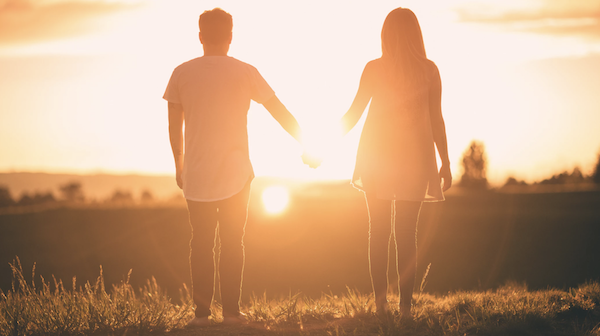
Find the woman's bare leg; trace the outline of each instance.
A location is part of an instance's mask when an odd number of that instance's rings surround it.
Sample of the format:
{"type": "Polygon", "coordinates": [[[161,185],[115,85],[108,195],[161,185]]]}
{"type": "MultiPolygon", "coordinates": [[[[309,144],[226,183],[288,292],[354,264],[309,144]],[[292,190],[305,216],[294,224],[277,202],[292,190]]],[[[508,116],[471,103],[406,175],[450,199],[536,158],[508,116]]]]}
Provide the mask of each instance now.
{"type": "Polygon", "coordinates": [[[397,258],[399,288],[400,296],[400,311],[405,316],[409,316],[410,312],[416,273],[417,237],[417,227],[419,215],[421,207],[421,202],[405,201],[395,201],[395,231],[397,258]]]}
{"type": "Polygon", "coordinates": [[[391,222],[392,216],[392,201],[378,199],[372,195],[365,195],[368,209],[369,219],[369,266],[377,311],[384,310],[387,304],[388,273],[388,244],[392,230],[391,222]]]}

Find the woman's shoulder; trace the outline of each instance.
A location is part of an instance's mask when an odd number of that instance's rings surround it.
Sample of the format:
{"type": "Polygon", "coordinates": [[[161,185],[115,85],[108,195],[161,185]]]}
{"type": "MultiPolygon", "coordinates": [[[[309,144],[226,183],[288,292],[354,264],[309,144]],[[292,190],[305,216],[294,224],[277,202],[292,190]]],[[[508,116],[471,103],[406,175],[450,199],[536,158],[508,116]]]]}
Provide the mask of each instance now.
{"type": "Polygon", "coordinates": [[[381,72],[382,68],[382,63],[381,58],[380,58],[369,61],[366,65],[363,71],[363,74],[374,75],[376,75],[381,72]]]}
{"type": "Polygon", "coordinates": [[[377,58],[377,59],[372,60],[367,63],[365,67],[366,68],[373,68],[380,67],[382,63],[382,59],[381,58],[377,58]]]}
{"type": "Polygon", "coordinates": [[[431,60],[427,59],[426,63],[426,67],[431,78],[432,77],[439,77],[439,70],[436,64],[431,60]]]}

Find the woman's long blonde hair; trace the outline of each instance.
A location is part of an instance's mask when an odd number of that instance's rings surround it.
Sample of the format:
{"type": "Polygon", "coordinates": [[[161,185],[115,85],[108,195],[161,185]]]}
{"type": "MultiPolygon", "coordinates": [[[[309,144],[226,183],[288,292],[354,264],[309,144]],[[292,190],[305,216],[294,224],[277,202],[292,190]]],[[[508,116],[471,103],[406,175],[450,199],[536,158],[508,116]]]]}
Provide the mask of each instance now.
{"type": "Polygon", "coordinates": [[[410,9],[404,8],[396,8],[388,14],[384,22],[381,34],[382,44],[382,58],[390,76],[391,81],[402,86],[412,86],[417,87],[426,82],[428,77],[426,76],[428,60],[426,54],[421,29],[415,14],[410,9]]]}

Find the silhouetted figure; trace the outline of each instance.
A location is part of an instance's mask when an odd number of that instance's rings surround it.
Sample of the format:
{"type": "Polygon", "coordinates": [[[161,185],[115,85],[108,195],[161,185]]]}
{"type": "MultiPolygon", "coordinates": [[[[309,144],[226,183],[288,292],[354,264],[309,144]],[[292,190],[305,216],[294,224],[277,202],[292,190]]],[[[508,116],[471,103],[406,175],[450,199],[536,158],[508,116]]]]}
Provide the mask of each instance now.
{"type": "Polygon", "coordinates": [[[205,55],[182,64],[174,70],[163,98],[168,101],[170,139],[176,166],[176,179],[187,201],[192,232],[190,260],[194,302],[196,306],[195,318],[189,323],[194,326],[208,325],[214,284],[215,235],[217,229],[221,244],[219,270],[224,323],[241,323],[245,321],[239,310],[244,254],[243,239],[247,215],[247,207],[251,183],[254,175],[248,152],[247,115],[251,100],[261,103],[291,136],[300,141],[301,136],[299,126],[296,120],[279,100],[256,68],[227,55],[232,38],[232,16],[218,7],[199,16],[199,36],[205,55]],[[185,121],[185,145],[182,129],[185,121]]]}
{"type": "Polygon", "coordinates": [[[382,27],[382,57],[369,62],[364,69],[357,94],[350,108],[341,120],[345,134],[356,125],[370,100],[369,112],[362,131],[352,183],[365,193],[370,223],[369,232],[369,250],[370,270],[377,311],[387,310],[387,283],[388,243],[391,234],[395,232],[400,297],[400,312],[405,317],[410,316],[411,302],[416,270],[416,229],[422,201],[444,201],[441,180],[444,192],[450,188],[452,181],[447,149],[445,126],[441,111],[441,82],[437,66],[426,57],[421,31],[416,17],[410,9],[398,8],[389,13],[382,27]],[[441,156],[442,166],[438,174],[434,144],[441,156]]]}

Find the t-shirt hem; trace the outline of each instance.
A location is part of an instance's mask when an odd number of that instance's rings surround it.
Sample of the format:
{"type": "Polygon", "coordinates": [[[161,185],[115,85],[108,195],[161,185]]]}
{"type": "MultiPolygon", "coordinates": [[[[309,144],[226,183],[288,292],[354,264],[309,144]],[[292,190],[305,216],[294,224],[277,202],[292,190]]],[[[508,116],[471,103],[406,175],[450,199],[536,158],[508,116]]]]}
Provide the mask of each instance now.
{"type": "Polygon", "coordinates": [[[212,202],[224,200],[232,197],[238,194],[239,193],[246,187],[247,183],[251,183],[254,178],[254,174],[251,174],[248,179],[251,180],[245,184],[238,190],[229,195],[223,197],[213,198],[206,199],[202,198],[189,197],[185,195],[184,191],[184,196],[186,200],[197,202],[212,202]]]}
{"type": "Polygon", "coordinates": [[[229,195],[223,197],[206,199],[200,198],[188,197],[184,195],[185,199],[190,201],[199,202],[212,202],[224,200],[230,198],[234,196],[243,190],[243,188],[229,195]]]}

